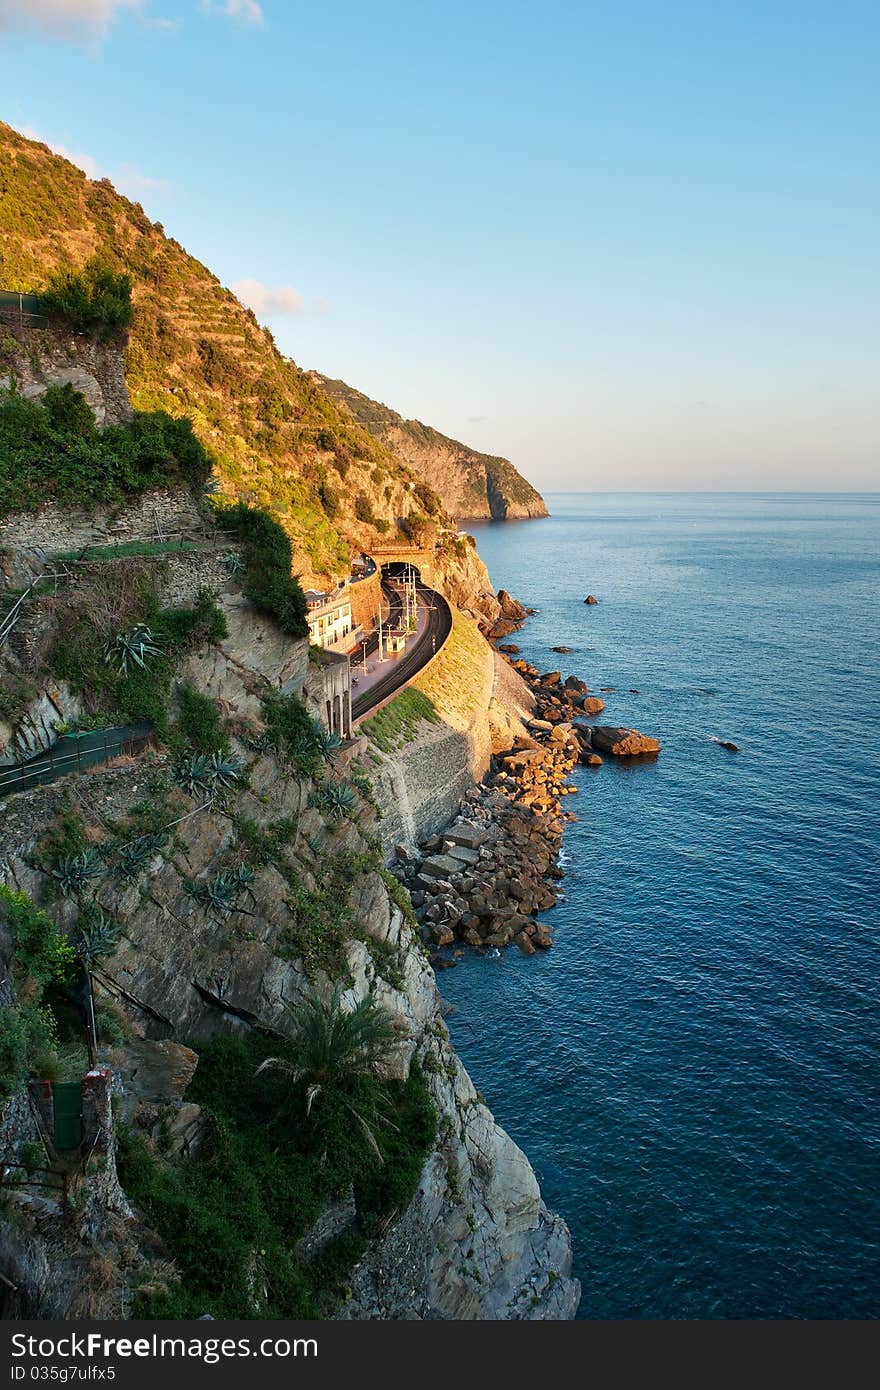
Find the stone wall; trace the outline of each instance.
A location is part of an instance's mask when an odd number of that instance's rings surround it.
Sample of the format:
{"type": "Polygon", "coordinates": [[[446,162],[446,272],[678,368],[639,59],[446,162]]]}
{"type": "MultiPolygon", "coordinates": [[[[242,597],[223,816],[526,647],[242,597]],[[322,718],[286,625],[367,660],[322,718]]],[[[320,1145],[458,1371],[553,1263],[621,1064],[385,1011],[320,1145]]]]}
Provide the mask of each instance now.
{"type": "Polygon", "coordinates": [[[94,413],[98,425],[121,424],[131,420],[133,413],[124,374],[123,344],[120,340],[104,341],[92,336],[54,327],[23,327],[3,325],[4,348],[0,361],[0,389],[14,387],[26,397],[39,398],[48,387],[69,384],[84,396],[94,413]]]}
{"type": "MultiPolygon", "coordinates": [[[[494,749],[490,713],[495,682],[494,654],[487,643],[482,643],[476,660],[482,663],[480,687],[469,709],[455,697],[460,693],[450,690],[445,701],[441,693],[435,700],[441,720],[437,723],[422,722],[417,736],[401,745],[392,753],[384,753],[371,743],[367,745],[371,777],[382,813],[379,829],[387,855],[392,858],[396,844],[412,848],[417,842],[437,832],[452,819],[466,790],[485,776],[494,749]]],[[[440,653],[422,671],[427,677],[439,660],[440,653]]]]}
{"type": "Polygon", "coordinates": [[[33,513],[16,513],[0,521],[0,549],[43,554],[80,550],[88,546],[138,541],[153,542],[159,539],[203,538],[207,533],[199,499],[183,488],[150,492],[141,498],[128,500],[117,507],[81,511],[50,504],[33,513]]]}
{"type": "Polygon", "coordinates": [[[369,630],[378,614],[381,601],[381,576],[377,569],[373,574],[348,586],[347,595],[351,599],[353,625],[362,627],[369,630]]]}

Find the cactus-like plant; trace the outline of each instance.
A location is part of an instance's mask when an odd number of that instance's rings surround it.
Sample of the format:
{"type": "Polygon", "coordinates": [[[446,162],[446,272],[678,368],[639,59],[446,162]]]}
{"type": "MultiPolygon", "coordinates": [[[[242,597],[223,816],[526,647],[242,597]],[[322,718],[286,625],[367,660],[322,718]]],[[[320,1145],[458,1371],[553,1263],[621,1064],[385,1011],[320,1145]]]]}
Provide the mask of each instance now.
{"type": "Polygon", "coordinates": [[[189,892],[203,906],[219,911],[231,911],[236,898],[255,880],[255,872],[249,865],[241,863],[232,870],[225,870],[212,879],[189,885],[189,892]]]}
{"type": "Polygon", "coordinates": [[[104,871],[104,855],[98,847],[90,847],[75,855],[62,855],[47,870],[56,881],[63,896],[77,895],[84,890],[90,880],[100,876],[104,871]]]}
{"type": "Polygon", "coordinates": [[[97,961],[110,955],[115,951],[119,940],[119,925],[98,908],[87,914],[83,914],[80,920],[78,938],[76,945],[77,953],[86,970],[90,971],[97,961]]]}
{"type": "Polygon", "coordinates": [[[211,754],[184,753],[179,756],[172,770],[173,779],[191,796],[202,794],[211,799],[232,788],[241,778],[243,766],[239,758],[216,751],[211,754]]]}
{"type": "Polygon", "coordinates": [[[162,648],[157,644],[151,629],[140,622],[127,631],[117,634],[105,644],[104,653],[105,661],[125,676],[133,666],[146,671],[151,660],[161,655],[162,648]]]}
{"type": "Polygon", "coordinates": [[[219,790],[228,790],[241,780],[243,765],[240,759],[232,755],[228,755],[216,751],[209,756],[209,778],[212,786],[219,790]]]}
{"type": "Polygon", "coordinates": [[[357,806],[357,795],[353,786],[346,781],[324,784],[319,790],[316,797],[316,801],[321,810],[335,820],[341,820],[349,816],[357,806]]]}
{"type": "Polygon", "coordinates": [[[335,765],[342,747],[343,741],[339,734],[334,732],[329,732],[320,725],[318,725],[315,732],[315,745],[323,761],[331,766],[335,765]]]}
{"type": "Polygon", "coordinates": [[[274,743],[274,739],[269,730],[264,729],[256,733],[243,738],[246,747],[251,751],[258,753],[264,752],[273,747],[274,743]]]}
{"type": "Polygon", "coordinates": [[[147,868],[151,861],[168,843],[168,833],[163,831],[155,834],[145,835],[131,841],[122,848],[115,870],[117,876],[125,881],[136,877],[147,868]]]}

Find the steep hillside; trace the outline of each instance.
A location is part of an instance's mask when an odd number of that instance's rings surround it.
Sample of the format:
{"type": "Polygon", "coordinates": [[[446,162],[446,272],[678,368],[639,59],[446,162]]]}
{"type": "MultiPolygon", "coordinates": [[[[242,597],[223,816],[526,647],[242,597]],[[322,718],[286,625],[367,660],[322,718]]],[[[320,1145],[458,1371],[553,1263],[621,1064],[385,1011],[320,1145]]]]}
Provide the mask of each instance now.
{"type": "Polygon", "coordinates": [[[361,425],[437,491],[445,508],[454,516],[465,518],[520,518],[546,516],[547,509],[543,499],[507,459],[481,453],[416,420],[407,420],[386,406],[370,399],[345,383],[311,372],[310,377],[335,400],[357,424],[361,425]]]}
{"type": "Polygon", "coordinates": [[[134,281],[135,318],[126,354],[126,377],[134,408],[190,415],[197,435],[214,456],[223,489],[276,512],[292,538],[297,566],[306,578],[343,573],[353,550],[394,532],[398,518],[423,515],[426,505],[411,474],[389,449],[340,407],[318,382],[278,352],[271,335],[215,276],[106,180],[90,181],[78,168],[0,121],[0,289],[40,290],[57,268],[81,265],[97,254],[114,268],[128,272],[134,281]]]}

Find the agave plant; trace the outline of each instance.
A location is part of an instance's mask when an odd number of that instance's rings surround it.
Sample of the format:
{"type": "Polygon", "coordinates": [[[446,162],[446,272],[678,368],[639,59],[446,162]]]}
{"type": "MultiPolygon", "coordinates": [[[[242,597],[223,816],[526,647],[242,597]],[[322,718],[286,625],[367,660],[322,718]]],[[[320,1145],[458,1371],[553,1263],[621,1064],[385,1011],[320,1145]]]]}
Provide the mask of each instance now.
{"type": "Polygon", "coordinates": [[[289,754],[300,770],[307,773],[315,763],[315,756],[319,751],[314,724],[300,729],[288,740],[287,746],[289,754]]]}
{"type": "Polygon", "coordinates": [[[243,761],[232,755],[227,755],[216,751],[209,756],[209,778],[212,786],[216,789],[230,790],[236,782],[240,781],[243,769],[243,761]]]}
{"type": "Polygon", "coordinates": [[[282,1072],[295,1087],[303,1083],[306,1115],[310,1115],[314,1107],[331,1094],[339,1099],[361,1129],[380,1162],[382,1158],[370,1121],[375,1124],[378,1118],[374,1108],[366,1115],[364,1101],[352,1088],[352,1080],[372,1071],[398,1039],[398,1031],[390,1015],[369,995],[349,1011],[342,1007],[343,986],[338,983],[326,1005],[315,994],[297,1006],[286,1005],[292,1016],[295,1060],[269,1056],[257,1070],[258,1074],[270,1070],[282,1072]]]}
{"type": "Polygon", "coordinates": [[[173,778],[189,795],[194,796],[201,793],[212,799],[223,791],[230,789],[241,779],[243,764],[235,757],[217,751],[211,754],[181,753],[172,771],[173,778]]]}
{"type": "Polygon", "coordinates": [[[105,661],[126,676],[132,667],[146,670],[151,659],[161,655],[162,649],[157,643],[151,629],[144,624],[136,624],[130,630],[118,634],[107,642],[104,649],[105,661]]]}
{"type": "Polygon", "coordinates": [[[231,875],[241,889],[249,888],[256,878],[256,874],[253,868],[246,863],[242,862],[231,871],[231,875]]]}
{"type": "Polygon", "coordinates": [[[195,884],[190,887],[192,897],[203,906],[218,911],[230,911],[234,901],[240,891],[240,887],[230,874],[224,872],[213,879],[195,884]]]}
{"type": "Polygon", "coordinates": [[[323,761],[331,766],[335,765],[340,751],[344,742],[339,734],[334,732],[329,732],[319,725],[315,733],[315,746],[323,761]]]}
{"type": "Polygon", "coordinates": [[[230,911],[236,898],[255,880],[256,874],[250,866],[242,863],[232,870],[223,871],[213,879],[191,885],[189,890],[194,898],[205,907],[220,911],[230,911]]]}
{"type": "Polygon", "coordinates": [[[122,848],[115,870],[117,876],[125,881],[136,877],[147,868],[152,860],[168,843],[168,832],[160,832],[155,834],[145,835],[131,841],[122,848]]]}
{"type": "Polygon", "coordinates": [[[58,883],[62,896],[69,896],[78,894],[84,890],[90,880],[100,876],[104,871],[104,855],[99,847],[91,847],[78,854],[60,856],[48,870],[58,883]]]}
{"type": "Polygon", "coordinates": [[[264,729],[257,733],[243,738],[246,747],[251,751],[258,753],[264,752],[273,747],[275,741],[271,733],[268,729],[264,729]]]}
{"type": "Polygon", "coordinates": [[[320,809],[329,815],[332,819],[341,820],[349,816],[357,806],[357,795],[355,789],[349,782],[342,781],[337,783],[323,784],[316,795],[316,802],[320,809]]]}
{"type": "Polygon", "coordinates": [[[110,955],[115,951],[119,940],[119,927],[113,920],[97,908],[87,915],[83,913],[79,925],[79,934],[76,946],[77,953],[85,969],[90,972],[97,961],[110,955]]]}
{"type": "Polygon", "coordinates": [[[228,574],[232,576],[240,572],[244,567],[244,561],[240,553],[236,551],[230,551],[222,555],[221,560],[228,574]]]}

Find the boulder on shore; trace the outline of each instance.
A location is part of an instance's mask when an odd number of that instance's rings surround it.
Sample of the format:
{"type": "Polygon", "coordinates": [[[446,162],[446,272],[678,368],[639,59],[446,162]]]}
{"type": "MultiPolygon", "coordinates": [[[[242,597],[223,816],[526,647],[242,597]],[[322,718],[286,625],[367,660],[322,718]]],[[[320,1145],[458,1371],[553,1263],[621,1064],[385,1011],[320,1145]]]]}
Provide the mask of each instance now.
{"type": "Polygon", "coordinates": [[[605,702],[598,697],[590,696],[586,696],[580,702],[580,706],[583,710],[585,714],[597,714],[602,712],[605,708],[605,702]]]}
{"type": "Polygon", "coordinates": [[[601,752],[620,757],[639,756],[658,753],[661,749],[658,740],[633,729],[611,726],[592,726],[592,745],[601,752]]]}
{"type": "Polygon", "coordinates": [[[498,590],[496,595],[504,618],[522,622],[527,614],[526,608],[517,600],[510,595],[504,588],[498,590]]]}

